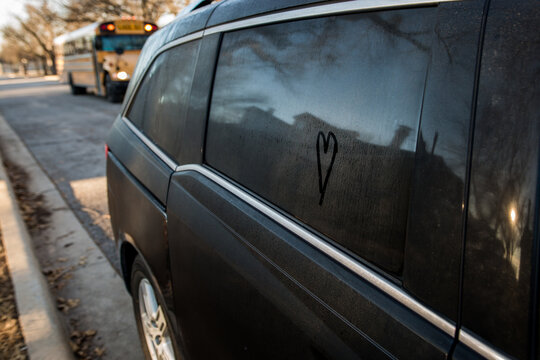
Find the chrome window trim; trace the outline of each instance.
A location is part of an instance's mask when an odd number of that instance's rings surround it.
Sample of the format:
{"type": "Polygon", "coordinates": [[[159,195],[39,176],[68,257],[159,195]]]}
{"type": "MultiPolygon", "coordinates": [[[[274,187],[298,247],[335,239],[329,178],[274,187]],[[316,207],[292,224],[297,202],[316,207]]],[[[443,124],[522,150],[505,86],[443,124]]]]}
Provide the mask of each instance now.
{"type": "Polygon", "coordinates": [[[158,49],[158,50],[150,62],[154,60],[154,58],[158,56],[165,51],[169,50],[171,48],[191,41],[199,39],[203,37],[204,31],[202,30],[182,37],[167,43],[158,49]]]}
{"type": "Polygon", "coordinates": [[[267,24],[290,20],[296,20],[325,15],[336,15],[355,11],[370,10],[416,6],[424,6],[435,5],[445,2],[463,1],[461,0],[418,0],[414,1],[408,0],[354,0],[343,2],[323,5],[319,4],[313,4],[313,6],[299,9],[287,10],[280,12],[267,15],[261,15],[251,18],[213,26],[204,30],[204,35],[207,35],[250,27],[258,25],[267,24]]]}
{"type": "Polygon", "coordinates": [[[471,333],[462,328],[461,327],[459,335],[459,339],[462,343],[475,351],[487,359],[492,360],[506,360],[511,358],[506,356],[495,350],[479,339],[471,333]]]}
{"type": "Polygon", "coordinates": [[[125,105],[122,110],[121,115],[125,117],[138,90],[149,68],[156,58],[164,52],[172,48],[188,42],[200,39],[203,37],[204,31],[202,30],[197,32],[187,35],[165,44],[160,47],[151,57],[147,62],[141,76],[138,80],[125,105]]]}
{"type": "Polygon", "coordinates": [[[128,127],[144,144],[149,147],[151,151],[167,165],[170,169],[174,171],[179,165],[167,155],[145,135],[126,117],[122,117],[123,121],[128,127]]]}
{"type": "Polygon", "coordinates": [[[451,337],[455,336],[455,326],[414,299],[397,286],[354,259],[350,256],[321,239],[254,197],[217,174],[200,165],[194,164],[180,165],[174,171],[179,172],[194,171],[204,176],[233,194],[296,235],[314,247],[362,278],[382,291],[409,309],[416,313],[451,337]]]}

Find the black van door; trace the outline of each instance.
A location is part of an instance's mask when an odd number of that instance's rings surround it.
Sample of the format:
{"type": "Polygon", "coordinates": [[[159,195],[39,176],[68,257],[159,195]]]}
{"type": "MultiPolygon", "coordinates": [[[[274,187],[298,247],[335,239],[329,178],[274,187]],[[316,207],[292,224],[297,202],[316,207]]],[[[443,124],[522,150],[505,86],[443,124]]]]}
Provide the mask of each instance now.
{"type": "Polygon", "coordinates": [[[171,266],[177,318],[184,348],[191,358],[411,358],[442,359],[448,357],[454,338],[458,310],[464,178],[477,44],[483,8],[482,0],[397,9],[335,10],[349,15],[328,16],[329,6],[314,19],[294,20],[298,13],[282,13],[281,23],[265,25],[265,16],[251,21],[252,28],[208,29],[204,33],[216,38],[214,55],[220,45],[211,93],[216,54],[204,65],[199,62],[194,84],[207,84],[197,93],[195,119],[208,120],[204,145],[183,159],[170,180],[167,211],[171,266]],[[432,227],[441,237],[430,237],[432,227]],[[430,107],[424,120],[423,105],[430,107]],[[431,202],[418,201],[428,195],[431,202]],[[427,226],[414,226],[412,220],[427,226]]]}

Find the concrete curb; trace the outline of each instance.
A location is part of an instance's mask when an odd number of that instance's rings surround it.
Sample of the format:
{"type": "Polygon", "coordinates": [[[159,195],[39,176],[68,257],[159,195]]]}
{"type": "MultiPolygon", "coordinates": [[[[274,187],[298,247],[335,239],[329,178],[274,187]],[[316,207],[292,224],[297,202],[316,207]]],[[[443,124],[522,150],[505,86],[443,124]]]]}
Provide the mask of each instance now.
{"type": "MultiPolygon", "coordinates": [[[[27,185],[30,193],[40,195],[50,213],[47,224],[47,228],[31,238],[35,255],[45,269],[55,271],[65,271],[69,278],[60,280],[62,286],[51,290],[49,294],[66,299],[80,300],[79,305],[74,307],[63,313],[56,311],[49,313],[57,315],[66,332],[77,331],[81,333],[88,331],[96,331],[88,351],[99,351],[103,360],[113,360],[122,359],[139,360],[144,358],[139,339],[130,296],[125,289],[123,279],[118,275],[69,206],[62,194],[30,149],[0,114],[0,139],[4,157],[25,171],[29,177],[27,185]]],[[[93,187],[93,181],[105,181],[105,179],[90,179],[90,183],[93,187]]],[[[65,359],[59,355],[53,359],[65,359]]],[[[62,155],[57,159],[62,162],[62,155]]],[[[69,339],[65,337],[66,345],[69,339]]]]}
{"type": "Polygon", "coordinates": [[[20,214],[14,192],[8,178],[0,156],[0,223],[7,260],[14,288],[17,307],[19,314],[19,320],[28,350],[29,357],[33,360],[52,360],[73,359],[73,355],[69,346],[65,332],[58,317],[57,311],[39,264],[35,256],[31,239],[20,214]]]}

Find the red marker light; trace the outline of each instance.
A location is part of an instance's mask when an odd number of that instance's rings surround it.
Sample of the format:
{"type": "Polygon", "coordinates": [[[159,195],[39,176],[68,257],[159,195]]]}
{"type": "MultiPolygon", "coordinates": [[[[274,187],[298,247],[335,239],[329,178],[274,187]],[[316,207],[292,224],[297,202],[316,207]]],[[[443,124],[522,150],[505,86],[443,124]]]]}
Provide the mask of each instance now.
{"type": "Polygon", "coordinates": [[[107,144],[104,145],[105,151],[105,156],[106,160],[108,158],[109,148],[107,144]]]}
{"type": "Polygon", "coordinates": [[[105,24],[101,24],[99,28],[100,28],[101,32],[114,32],[116,27],[115,27],[114,23],[103,23],[105,24]]]}

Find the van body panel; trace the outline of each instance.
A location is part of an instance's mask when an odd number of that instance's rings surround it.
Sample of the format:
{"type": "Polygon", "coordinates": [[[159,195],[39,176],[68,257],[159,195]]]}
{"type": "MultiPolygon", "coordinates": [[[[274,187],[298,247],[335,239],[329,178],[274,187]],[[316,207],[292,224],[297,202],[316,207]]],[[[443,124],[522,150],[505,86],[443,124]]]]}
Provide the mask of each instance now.
{"type": "Polygon", "coordinates": [[[198,173],[184,172],[173,175],[169,194],[168,221],[171,252],[173,284],[178,319],[188,353],[195,358],[336,358],[407,358],[444,359],[454,339],[346,269],[227,191],[198,173]],[[209,342],[214,346],[201,346],[209,342]]]}
{"type": "Polygon", "coordinates": [[[168,183],[172,170],[128,127],[123,119],[119,117],[115,121],[109,134],[107,139],[107,143],[111,152],[115,155],[121,164],[157,199],[160,204],[164,205],[166,202],[168,183]]]}
{"type": "MultiPolygon", "coordinates": [[[[111,221],[116,240],[129,242],[144,258],[160,286],[162,294],[172,309],[172,297],[169,264],[169,252],[167,238],[167,218],[163,207],[157,202],[155,198],[118,160],[114,154],[110,152],[107,161],[108,195],[108,199],[111,216],[111,221]],[[129,202],[130,206],[121,206],[129,202]]],[[[119,251],[122,244],[117,244],[119,251]]]]}

